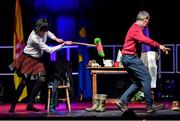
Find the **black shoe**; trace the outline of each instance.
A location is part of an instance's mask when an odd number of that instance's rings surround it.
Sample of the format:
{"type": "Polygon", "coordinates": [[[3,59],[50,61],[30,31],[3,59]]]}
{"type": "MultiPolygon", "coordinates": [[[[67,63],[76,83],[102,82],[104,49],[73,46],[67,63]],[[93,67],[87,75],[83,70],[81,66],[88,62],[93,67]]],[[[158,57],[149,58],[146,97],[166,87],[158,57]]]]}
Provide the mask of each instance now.
{"type": "Polygon", "coordinates": [[[9,108],[11,109],[7,112],[12,113],[16,110],[14,108],[9,108]]]}
{"type": "Polygon", "coordinates": [[[11,105],[10,110],[7,112],[13,113],[15,110],[15,106],[13,105],[11,105]]]}
{"type": "Polygon", "coordinates": [[[151,106],[147,107],[147,112],[149,113],[160,110],[164,108],[164,104],[160,104],[156,105],[158,104],[154,104],[151,106]]]}
{"type": "Polygon", "coordinates": [[[147,113],[151,113],[155,111],[154,110],[152,106],[148,106],[150,107],[147,107],[147,113]]]}
{"type": "Polygon", "coordinates": [[[32,111],[36,112],[40,111],[40,110],[36,108],[31,105],[28,105],[26,109],[28,111],[32,111]]]}
{"type": "Polygon", "coordinates": [[[123,112],[127,111],[128,109],[127,105],[120,100],[119,100],[115,102],[116,106],[123,112]]]}

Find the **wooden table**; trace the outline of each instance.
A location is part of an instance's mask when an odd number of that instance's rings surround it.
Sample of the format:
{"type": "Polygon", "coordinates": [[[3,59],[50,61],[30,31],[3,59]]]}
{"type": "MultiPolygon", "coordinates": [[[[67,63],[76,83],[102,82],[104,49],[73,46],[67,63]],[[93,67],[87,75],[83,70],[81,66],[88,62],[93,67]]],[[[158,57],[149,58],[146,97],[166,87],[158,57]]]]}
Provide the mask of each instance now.
{"type": "MultiPolygon", "coordinates": [[[[97,74],[127,74],[127,71],[124,70],[124,68],[114,67],[86,67],[89,68],[91,70],[92,78],[92,83],[93,97],[94,99],[94,97],[97,93],[97,74]]],[[[114,103],[115,101],[115,99],[110,99],[110,98],[105,102],[114,103]]]]}

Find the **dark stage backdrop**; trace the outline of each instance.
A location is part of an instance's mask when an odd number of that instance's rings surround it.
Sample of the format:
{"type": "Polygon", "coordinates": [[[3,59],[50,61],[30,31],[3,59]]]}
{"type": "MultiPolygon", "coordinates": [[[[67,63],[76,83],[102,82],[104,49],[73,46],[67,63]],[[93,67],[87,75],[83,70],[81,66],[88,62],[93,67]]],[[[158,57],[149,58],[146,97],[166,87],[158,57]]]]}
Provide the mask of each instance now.
{"type": "MultiPolygon", "coordinates": [[[[136,18],[136,14],[141,10],[145,10],[149,12],[151,16],[150,24],[149,26],[151,37],[157,41],[163,44],[178,44],[180,39],[180,29],[180,19],[179,14],[180,8],[178,5],[177,1],[153,0],[84,0],[84,13],[87,25],[86,27],[88,42],[93,44],[93,39],[98,36],[102,38],[104,45],[122,45],[128,28],[132,25],[136,18]]],[[[29,34],[33,28],[33,24],[36,19],[40,17],[48,17],[51,23],[51,31],[66,40],[77,41],[79,22],[78,18],[79,16],[79,2],[82,0],[20,0],[22,15],[23,22],[24,36],[25,42],[27,39],[29,34]]],[[[15,4],[15,0],[0,0],[0,46],[13,46],[13,29],[15,4]]],[[[9,72],[7,66],[12,60],[12,49],[8,50],[11,54],[7,54],[2,58],[7,58],[1,61],[1,65],[0,67],[1,72],[9,72]],[[3,70],[1,70],[2,66],[3,70]]],[[[9,86],[6,90],[5,98],[4,100],[8,101],[13,91],[9,86]]],[[[4,85],[6,86],[13,85],[11,79],[13,78],[9,77],[5,79],[4,78],[0,80],[5,80],[4,85]]],[[[77,65],[73,69],[77,70],[77,65]]],[[[49,42],[50,45],[55,43],[49,42]]]]}
{"type": "MultiPolygon", "coordinates": [[[[90,38],[97,36],[101,36],[105,44],[122,44],[126,33],[128,29],[135,20],[137,12],[141,10],[146,10],[150,13],[151,17],[150,26],[150,31],[153,38],[158,41],[164,43],[178,43],[179,37],[180,18],[178,17],[180,9],[176,1],[152,0],[92,0],[84,0],[85,4],[85,15],[89,25],[87,31],[90,38]]],[[[41,16],[50,16],[53,32],[58,33],[57,26],[57,22],[58,16],[62,16],[62,15],[74,17],[76,18],[78,15],[78,6],[79,8],[78,2],[81,0],[65,0],[68,2],[60,2],[64,0],[45,0],[45,1],[40,0],[34,1],[36,0],[20,0],[21,4],[22,11],[24,32],[26,41],[27,37],[32,29],[32,25],[34,20],[41,16]],[[62,7],[58,7],[58,4],[63,4],[65,5],[62,7]],[[39,3],[42,1],[43,3],[39,3]]],[[[0,3],[1,7],[0,16],[1,17],[0,22],[0,45],[12,45],[13,30],[13,26],[14,10],[15,0],[1,0],[0,3]]],[[[71,39],[76,39],[75,35],[71,39]]],[[[61,18],[65,21],[67,19],[61,18]]]]}

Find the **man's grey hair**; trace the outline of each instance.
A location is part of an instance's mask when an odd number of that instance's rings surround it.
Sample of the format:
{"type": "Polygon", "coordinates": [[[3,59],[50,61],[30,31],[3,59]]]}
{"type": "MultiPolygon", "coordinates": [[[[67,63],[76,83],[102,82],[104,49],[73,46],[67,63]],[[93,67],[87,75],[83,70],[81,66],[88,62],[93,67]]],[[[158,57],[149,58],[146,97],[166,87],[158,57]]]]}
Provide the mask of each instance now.
{"type": "Polygon", "coordinates": [[[136,21],[137,20],[151,19],[150,18],[150,16],[148,12],[144,11],[140,11],[137,15],[136,21]]]}

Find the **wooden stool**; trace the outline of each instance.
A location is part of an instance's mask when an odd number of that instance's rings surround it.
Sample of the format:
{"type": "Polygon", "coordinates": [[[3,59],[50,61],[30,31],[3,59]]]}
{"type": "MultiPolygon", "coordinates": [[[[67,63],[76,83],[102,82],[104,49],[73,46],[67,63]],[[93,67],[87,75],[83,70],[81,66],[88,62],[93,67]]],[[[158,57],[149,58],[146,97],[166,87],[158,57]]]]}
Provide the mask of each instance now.
{"type": "MultiPolygon", "coordinates": [[[[70,101],[69,94],[69,86],[64,84],[63,85],[59,85],[58,88],[59,89],[65,89],[66,96],[64,97],[66,98],[59,98],[58,100],[66,101],[66,109],[67,107],[68,111],[71,111],[70,101]]],[[[49,112],[50,108],[51,92],[52,93],[53,86],[49,85],[48,88],[48,97],[47,108],[47,112],[49,112]]]]}

